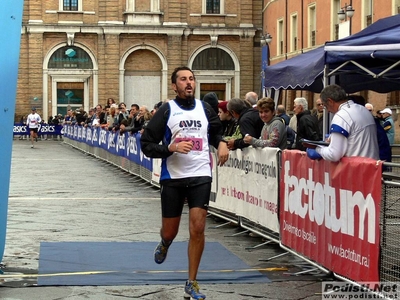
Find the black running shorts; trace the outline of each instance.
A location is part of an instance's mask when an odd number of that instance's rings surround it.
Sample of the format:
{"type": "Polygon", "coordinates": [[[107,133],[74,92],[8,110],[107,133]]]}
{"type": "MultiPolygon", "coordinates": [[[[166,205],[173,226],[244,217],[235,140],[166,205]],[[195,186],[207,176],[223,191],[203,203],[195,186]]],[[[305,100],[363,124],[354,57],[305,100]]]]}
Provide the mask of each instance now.
{"type": "Polygon", "coordinates": [[[181,216],[185,200],[186,198],[188,203],[189,209],[195,207],[199,207],[207,210],[208,208],[209,201],[211,189],[211,182],[208,182],[193,186],[181,186],[161,185],[161,196],[162,216],[166,218],[178,217],[181,216]]]}

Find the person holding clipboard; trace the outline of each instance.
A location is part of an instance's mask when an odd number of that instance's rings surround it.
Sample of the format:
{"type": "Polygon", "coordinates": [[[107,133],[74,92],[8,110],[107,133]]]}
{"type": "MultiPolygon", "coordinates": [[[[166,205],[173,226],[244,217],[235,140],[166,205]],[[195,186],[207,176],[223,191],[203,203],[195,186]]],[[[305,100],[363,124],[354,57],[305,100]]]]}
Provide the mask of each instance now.
{"type": "Polygon", "coordinates": [[[307,156],[312,159],[323,159],[335,162],[339,161],[343,157],[350,157],[355,156],[362,157],[366,157],[378,160],[379,156],[376,128],[375,122],[372,115],[364,106],[356,104],[353,100],[348,100],[345,90],[337,85],[329,85],[322,90],[320,97],[324,105],[328,111],[334,114],[330,127],[330,139],[329,146],[324,146],[318,145],[314,142],[307,147],[307,156]]]}

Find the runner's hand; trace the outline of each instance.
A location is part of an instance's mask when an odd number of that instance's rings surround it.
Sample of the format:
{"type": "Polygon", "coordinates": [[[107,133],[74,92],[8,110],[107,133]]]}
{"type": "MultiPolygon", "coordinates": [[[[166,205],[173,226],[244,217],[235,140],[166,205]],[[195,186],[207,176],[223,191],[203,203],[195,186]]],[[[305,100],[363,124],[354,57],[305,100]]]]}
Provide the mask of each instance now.
{"type": "Polygon", "coordinates": [[[218,148],[217,152],[218,160],[218,165],[220,166],[224,165],[224,163],[228,160],[229,156],[229,151],[228,146],[226,142],[220,142],[218,148]]]}

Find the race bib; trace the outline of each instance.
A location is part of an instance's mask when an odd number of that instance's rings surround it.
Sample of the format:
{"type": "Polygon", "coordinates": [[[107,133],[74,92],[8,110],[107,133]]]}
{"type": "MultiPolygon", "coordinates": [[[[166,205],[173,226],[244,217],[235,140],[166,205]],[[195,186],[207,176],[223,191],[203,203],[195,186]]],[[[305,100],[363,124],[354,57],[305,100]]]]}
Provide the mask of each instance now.
{"type": "Polygon", "coordinates": [[[177,138],[175,139],[175,143],[178,143],[184,141],[191,141],[193,145],[192,151],[202,151],[203,149],[203,140],[200,138],[190,137],[187,137],[183,138],[177,138]]]}

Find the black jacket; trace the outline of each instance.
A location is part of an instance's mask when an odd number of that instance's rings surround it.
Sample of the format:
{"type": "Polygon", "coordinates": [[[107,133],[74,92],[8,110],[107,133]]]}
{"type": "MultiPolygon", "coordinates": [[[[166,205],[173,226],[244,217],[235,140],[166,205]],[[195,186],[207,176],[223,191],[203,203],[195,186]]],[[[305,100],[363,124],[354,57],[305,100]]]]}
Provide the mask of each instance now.
{"type": "Polygon", "coordinates": [[[235,149],[243,149],[251,145],[244,143],[243,138],[246,134],[259,139],[264,124],[259,115],[259,111],[253,108],[249,108],[241,112],[238,122],[239,128],[242,135],[242,139],[236,139],[234,143],[235,149]]]}
{"type": "MultiPolygon", "coordinates": [[[[170,112],[168,103],[164,103],[159,109],[152,118],[146,127],[140,140],[143,153],[148,157],[157,158],[165,158],[173,154],[168,149],[169,145],[165,139],[165,136],[167,128],[166,126],[170,112]],[[160,144],[161,140],[163,144],[160,144]]],[[[209,122],[208,130],[209,138],[209,144],[218,149],[219,142],[222,140],[222,125],[218,116],[209,104],[204,102],[201,102],[209,122]]],[[[194,105],[194,99],[182,99],[177,97],[174,101],[183,109],[191,109],[194,105]]]]}
{"type": "Polygon", "coordinates": [[[322,141],[322,133],[320,133],[317,117],[312,115],[309,110],[307,110],[297,115],[297,129],[296,144],[296,148],[304,152],[307,149],[298,141],[303,138],[314,141],[322,141]]]}

